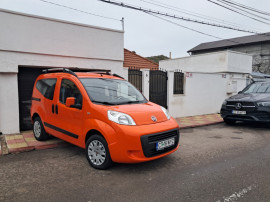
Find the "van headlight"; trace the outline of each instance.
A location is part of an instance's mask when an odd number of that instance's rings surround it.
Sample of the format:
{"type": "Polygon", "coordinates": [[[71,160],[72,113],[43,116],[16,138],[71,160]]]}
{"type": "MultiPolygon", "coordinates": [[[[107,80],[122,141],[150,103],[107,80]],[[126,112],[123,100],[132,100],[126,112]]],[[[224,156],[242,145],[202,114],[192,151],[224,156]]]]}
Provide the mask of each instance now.
{"type": "Polygon", "coordinates": [[[270,107],[270,102],[259,102],[256,104],[260,107],[270,107]]]}
{"type": "Polygon", "coordinates": [[[171,117],[168,111],[168,110],[161,106],[160,106],[162,110],[166,116],[169,121],[171,117]]]}
{"type": "Polygon", "coordinates": [[[119,112],[110,110],[108,110],[108,119],[116,123],[123,125],[136,125],[136,124],[132,118],[128,115],[124,113],[119,112]]]}
{"type": "Polygon", "coordinates": [[[227,100],[224,100],[222,104],[222,105],[226,105],[227,104],[227,100]]]}

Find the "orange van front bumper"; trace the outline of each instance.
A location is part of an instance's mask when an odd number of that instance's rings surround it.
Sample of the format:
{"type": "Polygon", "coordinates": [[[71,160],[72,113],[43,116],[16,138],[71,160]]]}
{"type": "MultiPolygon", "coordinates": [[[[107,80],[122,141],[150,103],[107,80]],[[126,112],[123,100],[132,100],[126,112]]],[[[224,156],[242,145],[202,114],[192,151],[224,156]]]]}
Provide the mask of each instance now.
{"type": "Polygon", "coordinates": [[[170,154],[176,151],[179,147],[179,138],[180,136],[179,131],[179,127],[175,120],[172,118],[169,120],[164,122],[146,125],[136,126],[130,126],[115,124],[113,128],[114,128],[117,137],[117,141],[113,143],[108,145],[109,147],[111,157],[114,162],[125,163],[136,163],[141,162],[148,161],[160,158],[170,154]],[[161,150],[157,150],[156,146],[158,142],[163,141],[169,139],[174,139],[174,143],[172,146],[165,148],[161,150]]]}

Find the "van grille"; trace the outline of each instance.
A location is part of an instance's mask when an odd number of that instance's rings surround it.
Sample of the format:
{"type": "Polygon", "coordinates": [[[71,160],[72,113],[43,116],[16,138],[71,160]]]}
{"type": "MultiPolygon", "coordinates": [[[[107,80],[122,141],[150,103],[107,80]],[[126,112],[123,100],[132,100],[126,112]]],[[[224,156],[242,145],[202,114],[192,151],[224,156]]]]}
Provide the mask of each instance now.
{"type": "Polygon", "coordinates": [[[166,139],[168,139],[177,135],[177,132],[176,131],[173,131],[165,133],[154,135],[149,135],[148,138],[148,142],[150,143],[166,139]]]}
{"type": "Polygon", "coordinates": [[[141,136],[141,141],[144,154],[147,157],[151,157],[165,153],[174,149],[177,147],[179,140],[179,130],[177,129],[173,129],[175,130],[172,130],[160,133],[147,135],[141,136]],[[175,144],[172,146],[159,151],[156,151],[156,143],[163,140],[170,139],[170,138],[174,138],[175,140],[175,144]]]}

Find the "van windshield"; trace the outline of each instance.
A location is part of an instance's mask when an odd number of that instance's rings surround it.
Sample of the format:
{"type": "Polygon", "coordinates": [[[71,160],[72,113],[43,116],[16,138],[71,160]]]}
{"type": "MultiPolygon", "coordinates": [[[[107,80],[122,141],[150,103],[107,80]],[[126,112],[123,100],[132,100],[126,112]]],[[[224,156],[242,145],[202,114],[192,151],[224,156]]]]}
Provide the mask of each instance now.
{"type": "Polygon", "coordinates": [[[142,103],[146,103],[147,101],[141,93],[132,85],[128,82],[124,80],[111,79],[95,78],[81,78],[80,80],[85,88],[91,101],[94,103],[108,105],[116,105],[129,104],[142,103]]]}
{"type": "Polygon", "coordinates": [[[245,94],[250,93],[270,93],[270,83],[256,82],[258,83],[253,83],[246,87],[242,92],[243,93],[247,93],[245,94]]]}

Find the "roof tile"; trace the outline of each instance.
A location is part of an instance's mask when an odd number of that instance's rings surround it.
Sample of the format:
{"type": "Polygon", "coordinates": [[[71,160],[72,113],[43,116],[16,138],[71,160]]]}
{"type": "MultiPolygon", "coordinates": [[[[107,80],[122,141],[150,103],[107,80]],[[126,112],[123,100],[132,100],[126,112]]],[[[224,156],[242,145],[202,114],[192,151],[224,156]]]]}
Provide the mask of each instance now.
{"type": "Polygon", "coordinates": [[[159,65],[158,64],[151,61],[139,55],[134,52],[132,52],[126,49],[124,49],[124,67],[131,67],[141,69],[141,68],[154,69],[158,69],[159,65]]]}

